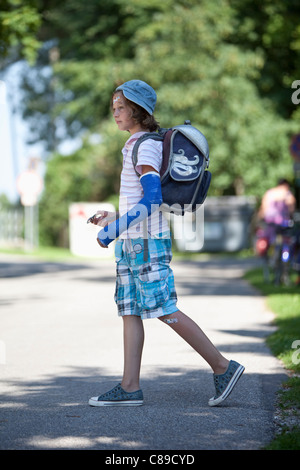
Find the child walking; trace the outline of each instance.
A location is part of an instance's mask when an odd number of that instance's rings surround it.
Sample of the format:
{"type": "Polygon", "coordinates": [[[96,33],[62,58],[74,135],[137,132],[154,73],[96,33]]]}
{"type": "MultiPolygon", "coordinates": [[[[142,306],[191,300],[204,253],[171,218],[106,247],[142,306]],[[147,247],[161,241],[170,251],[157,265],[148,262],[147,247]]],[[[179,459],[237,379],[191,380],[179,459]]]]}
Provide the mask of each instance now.
{"type": "Polygon", "coordinates": [[[121,175],[119,215],[100,211],[89,220],[96,225],[103,227],[98,234],[97,241],[102,248],[106,248],[113,240],[117,239],[115,246],[116,268],[116,285],[115,298],[119,316],[123,318],[124,362],[122,382],[108,392],[89,400],[90,406],[117,406],[128,405],[135,406],[143,404],[143,395],[140,385],[140,372],[144,338],[143,319],[157,318],[171,328],[187,342],[196,352],[202,356],[212,369],[216,393],[207,403],[211,406],[217,406],[228,397],[244,370],[244,366],[223,356],[194,321],[178,309],[173,273],[170,264],[172,256],[170,235],[168,223],[159,209],[162,201],[159,171],[162,163],[162,142],[149,139],[142,143],[139,148],[137,166],[133,168],[132,157],[132,150],[137,139],[146,132],[156,131],[159,126],[153,115],[156,102],[156,94],[152,87],[140,80],[131,80],[118,87],[112,95],[112,110],[115,121],[120,131],[127,131],[131,134],[123,149],[123,166],[121,175]]]}

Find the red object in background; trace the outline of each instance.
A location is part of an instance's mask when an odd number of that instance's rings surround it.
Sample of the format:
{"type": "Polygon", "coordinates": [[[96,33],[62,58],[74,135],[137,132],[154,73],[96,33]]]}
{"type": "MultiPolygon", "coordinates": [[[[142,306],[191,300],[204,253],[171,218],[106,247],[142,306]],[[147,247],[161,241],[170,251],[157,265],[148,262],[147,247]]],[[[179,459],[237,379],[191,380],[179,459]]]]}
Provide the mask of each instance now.
{"type": "Polygon", "coordinates": [[[269,246],[269,242],[267,238],[263,237],[262,238],[258,238],[256,242],[256,252],[258,256],[264,256],[267,252],[269,246]]]}

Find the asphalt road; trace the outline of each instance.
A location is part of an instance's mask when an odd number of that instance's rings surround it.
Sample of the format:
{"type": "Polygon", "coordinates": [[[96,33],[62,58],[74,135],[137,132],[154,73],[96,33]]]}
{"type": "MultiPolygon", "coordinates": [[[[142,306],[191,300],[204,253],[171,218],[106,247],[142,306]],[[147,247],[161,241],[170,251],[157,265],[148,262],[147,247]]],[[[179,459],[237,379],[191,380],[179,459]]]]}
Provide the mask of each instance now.
{"type": "Polygon", "coordinates": [[[173,262],[180,309],[192,317],[226,356],[245,364],[246,370],[233,393],[220,407],[209,408],[207,401],[214,393],[212,374],[205,361],[168,327],[157,320],[145,320],[145,341],[141,380],[145,402],[143,407],[95,408],[88,406],[88,399],[113,387],[121,378],[123,364],[122,321],[117,316],[113,299],[115,274],[114,260],[79,261],[64,263],[52,263],[0,255],[0,449],[27,450],[124,450],[133,452],[139,450],[259,450],[271,440],[274,432],[273,418],[275,394],[286,375],[280,364],[270,353],[265,343],[265,337],[274,330],[271,313],[265,307],[264,299],[241,278],[244,270],[255,262],[224,259],[173,262]]]}

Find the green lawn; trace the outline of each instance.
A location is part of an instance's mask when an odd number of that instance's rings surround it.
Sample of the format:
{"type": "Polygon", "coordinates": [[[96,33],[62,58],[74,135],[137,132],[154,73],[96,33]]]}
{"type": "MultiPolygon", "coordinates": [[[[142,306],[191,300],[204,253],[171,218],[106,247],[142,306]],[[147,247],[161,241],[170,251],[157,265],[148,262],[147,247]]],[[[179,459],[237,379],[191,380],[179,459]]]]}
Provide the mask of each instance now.
{"type": "MultiPolygon", "coordinates": [[[[279,401],[279,406],[283,415],[288,414],[300,415],[300,311],[300,286],[295,286],[292,282],[291,286],[276,286],[264,282],[261,269],[250,270],[244,277],[266,297],[266,303],[268,307],[275,315],[275,323],[278,329],[267,338],[267,343],[274,355],[283,362],[284,366],[292,372],[294,376],[287,381],[278,395],[279,401]]],[[[300,428],[298,427],[284,429],[266,449],[273,450],[300,450],[300,428]]]]}
{"type": "Polygon", "coordinates": [[[26,251],[21,248],[0,248],[0,253],[17,255],[32,256],[36,257],[50,261],[56,261],[68,259],[76,259],[76,257],[71,253],[69,249],[67,249],[56,247],[46,247],[40,246],[42,247],[37,248],[32,251],[26,251]]]}

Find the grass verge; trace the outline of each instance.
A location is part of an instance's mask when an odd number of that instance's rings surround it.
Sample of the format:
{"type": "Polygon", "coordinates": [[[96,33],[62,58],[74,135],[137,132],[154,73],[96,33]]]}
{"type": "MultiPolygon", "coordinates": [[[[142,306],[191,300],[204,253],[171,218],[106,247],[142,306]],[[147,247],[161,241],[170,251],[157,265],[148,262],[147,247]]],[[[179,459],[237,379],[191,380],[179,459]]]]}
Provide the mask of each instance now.
{"type": "Polygon", "coordinates": [[[261,292],[266,298],[266,303],[269,309],[274,313],[277,330],[266,339],[267,343],[274,355],[281,360],[285,367],[291,372],[291,376],[278,393],[278,413],[277,417],[281,423],[280,432],[277,432],[275,439],[265,448],[268,450],[300,450],[300,429],[299,425],[300,413],[300,286],[275,286],[264,281],[261,269],[255,269],[248,272],[245,276],[246,280],[261,292]]]}
{"type": "Polygon", "coordinates": [[[6,254],[19,255],[30,257],[37,257],[37,258],[49,261],[54,261],[75,260],[79,258],[71,253],[69,249],[62,248],[58,247],[45,247],[41,246],[33,250],[27,251],[21,248],[0,248],[0,253],[6,254]]]}

